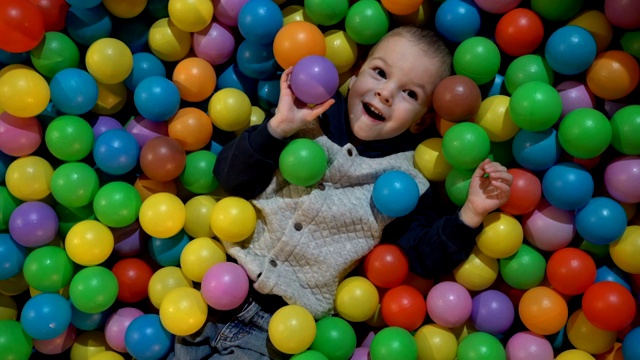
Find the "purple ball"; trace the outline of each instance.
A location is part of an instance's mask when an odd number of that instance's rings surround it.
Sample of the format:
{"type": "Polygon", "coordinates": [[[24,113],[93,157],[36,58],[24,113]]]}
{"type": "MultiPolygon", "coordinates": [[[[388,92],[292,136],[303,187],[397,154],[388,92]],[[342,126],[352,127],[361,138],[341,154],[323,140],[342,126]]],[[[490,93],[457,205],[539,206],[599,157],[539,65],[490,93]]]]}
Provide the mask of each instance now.
{"type": "Polygon", "coordinates": [[[193,48],[196,55],[214,65],[223,64],[234,55],[236,42],[232,31],[227,27],[216,22],[212,22],[205,28],[193,34],[193,48]]]}
{"type": "Polygon", "coordinates": [[[54,239],[58,231],[59,220],[57,215],[53,208],[45,203],[37,201],[27,201],[17,206],[10,216],[9,221],[9,231],[14,240],[21,245],[34,248],[47,244],[54,239]]]}
{"type": "Polygon", "coordinates": [[[150,140],[159,136],[168,136],[168,122],[157,122],[149,120],[141,116],[136,116],[127,122],[124,129],[131,134],[136,140],[141,148],[150,140]]]}
{"type": "Polygon", "coordinates": [[[201,292],[206,302],[213,308],[219,310],[231,310],[241,305],[248,294],[249,288],[249,280],[244,268],[237,264],[232,262],[221,262],[210,267],[203,277],[201,284],[201,292]]]}
{"type": "Polygon", "coordinates": [[[605,185],[607,190],[613,198],[623,203],[635,204],[640,202],[640,156],[626,156],[614,160],[608,164],[605,170],[604,177],[605,185]]]}
{"type": "Polygon", "coordinates": [[[100,116],[95,119],[89,122],[93,129],[94,138],[98,138],[101,134],[108,130],[117,129],[122,129],[123,127],[121,123],[117,120],[111,117],[107,116],[100,116]]]}
{"type": "Polygon", "coordinates": [[[471,320],[477,330],[496,335],[503,333],[509,329],[513,322],[515,314],[514,306],[508,296],[501,292],[496,290],[486,290],[473,297],[472,304],[471,320]]]}
{"type": "Polygon", "coordinates": [[[122,257],[131,257],[139,255],[142,249],[146,244],[150,236],[143,231],[142,231],[138,221],[134,221],[133,223],[127,226],[119,228],[110,228],[114,236],[114,252],[122,257]]]}
{"type": "Polygon", "coordinates": [[[290,77],[290,82],[291,88],[296,97],[305,103],[310,104],[319,104],[331,98],[335,93],[339,86],[339,74],[334,64],[324,56],[310,55],[299,60],[294,67],[290,77]]]}
{"type": "Polygon", "coordinates": [[[585,84],[575,81],[564,81],[557,86],[556,88],[562,100],[562,106],[561,119],[567,114],[572,111],[579,108],[593,108],[595,103],[595,99],[592,93],[585,84]]]}

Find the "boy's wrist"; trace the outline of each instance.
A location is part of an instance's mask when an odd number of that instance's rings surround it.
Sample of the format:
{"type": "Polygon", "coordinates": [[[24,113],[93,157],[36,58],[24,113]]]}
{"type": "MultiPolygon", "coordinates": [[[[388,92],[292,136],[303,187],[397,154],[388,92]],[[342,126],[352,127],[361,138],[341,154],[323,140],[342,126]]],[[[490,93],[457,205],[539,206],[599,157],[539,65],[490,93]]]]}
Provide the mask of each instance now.
{"type": "Polygon", "coordinates": [[[465,204],[462,207],[458,213],[460,219],[463,223],[471,228],[475,228],[479,227],[482,223],[485,217],[476,213],[465,204]]]}
{"type": "Polygon", "coordinates": [[[277,118],[277,113],[271,120],[267,122],[267,128],[270,134],[274,137],[278,139],[283,140],[290,136],[290,134],[288,134],[284,131],[278,125],[279,121],[277,118]]]}

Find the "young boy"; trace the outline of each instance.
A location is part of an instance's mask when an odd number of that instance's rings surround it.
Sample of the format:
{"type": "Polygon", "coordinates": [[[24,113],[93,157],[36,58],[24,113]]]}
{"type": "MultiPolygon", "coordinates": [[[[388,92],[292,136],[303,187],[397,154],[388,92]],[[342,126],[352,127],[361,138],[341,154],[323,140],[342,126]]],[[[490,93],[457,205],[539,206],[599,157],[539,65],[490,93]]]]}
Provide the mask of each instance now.
{"type": "MultiPolygon", "coordinates": [[[[404,249],[410,261],[411,270],[420,275],[434,277],[447,273],[469,256],[484,217],[504,204],[509,197],[512,178],[503,165],[487,160],[478,166],[472,178],[466,203],[455,214],[442,214],[429,189],[429,182],[413,167],[413,151],[424,138],[418,131],[427,124],[433,91],[439,82],[450,74],[451,54],[433,32],[412,26],[402,26],[391,31],[373,47],[358,73],[350,81],[347,101],[338,95],[322,104],[310,107],[297,101],[288,84],[291,69],[286,69],[281,78],[281,92],[275,116],[262,124],[248,129],[221,149],[215,165],[214,174],[227,194],[251,199],[258,213],[258,221],[253,237],[238,243],[225,243],[226,251],[245,268],[258,293],[277,295],[288,303],[304,306],[318,319],[331,315],[337,285],[379,241],[394,242],[404,249]],[[279,154],[293,137],[305,137],[313,139],[324,148],[328,156],[328,169],[319,183],[311,187],[302,187],[288,183],[278,170],[279,154]],[[417,181],[421,195],[417,208],[409,214],[395,220],[379,212],[371,200],[373,185],[378,177],[390,170],[400,170],[408,173],[417,181]]],[[[256,303],[249,303],[235,319],[236,333],[221,331],[223,325],[208,324],[203,333],[186,341],[208,341],[219,354],[235,353],[249,351],[246,358],[277,358],[282,356],[269,345],[266,331],[270,315],[262,311],[256,303]],[[230,338],[237,340],[231,344],[218,341],[230,338]],[[259,321],[249,319],[247,313],[257,317],[259,321]],[[252,342],[249,350],[244,342],[252,342]]],[[[177,360],[183,345],[177,343],[175,355],[177,360]]]]}

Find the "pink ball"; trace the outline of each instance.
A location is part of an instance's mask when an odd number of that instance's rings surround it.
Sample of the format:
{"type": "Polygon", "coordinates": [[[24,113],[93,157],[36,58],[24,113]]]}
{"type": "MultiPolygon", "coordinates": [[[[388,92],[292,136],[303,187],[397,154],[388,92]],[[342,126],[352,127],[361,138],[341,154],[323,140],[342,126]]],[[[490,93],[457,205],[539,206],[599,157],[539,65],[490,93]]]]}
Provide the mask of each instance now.
{"type": "Polygon", "coordinates": [[[17,157],[29,155],[33,152],[40,146],[42,139],[42,129],[39,121],[36,117],[21,118],[13,116],[6,112],[0,113],[0,150],[6,154],[12,156],[17,157]]]}
{"type": "Polygon", "coordinates": [[[214,17],[221,23],[228,26],[238,26],[238,15],[241,9],[249,0],[213,0],[213,5],[215,10],[214,17]]]}
{"type": "Polygon", "coordinates": [[[119,309],[110,316],[105,323],[105,330],[104,330],[106,342],[115,350],[119,352],[127,352],[125,344],[125,332],[130,323],[136,318],[145,314],[141,310],[131,307],[125,307],[119,309]]]}
{"type": "Polygon", "coordinates": [[[535,334],[529,331],[523,331],[515,334],[509,339],[505,347],[507,358],[511,360],[527,360],[550,359],[554,359],[554,352],[551,343],[543,336],[535,334]]]}
{"type": "Polygon", "coordinates": [[[522,0],[475,0],[476,5],[480,8],[490,13],[497,14],[502,14],[507,12],[517,7],[522,0]]]}
{"type": "Polygon", "coordinates": [[[141,116],[136,116],[136,117],[128,121],[125,126],[125,130],[135,137],[141,149],[149,140],[159,136],[168,136],[168,124],[166,121],[156,122],[149,120],[141,116]]]}
{"type": "Polygon", "coordinates": [[[367,347],[359,347],[357,348],[356,348],[350,359],[351,360],[368,360],[370,359],[369,354],[369,348],[367,347]]]}
{"type": "Polygon", "coordinates": [[[535,210],[523,216],[522,223],[525,237],[535,248],[545,251],[554,251],[566,247],[571,241],[575,235],[576,231],[575,222],[575,215],[574,211],[563,210],[553,206],[544,199],[541,199],[535,210]]]}
{"type": "Polygon", "coordinates": [[[223,63],[230,59],[234,54],[235,48],[235,41],[232,31],[225,26],[215,22],[212,22],[205,28],[193,34],[193,48],[196,55],[213,65],[218,65],[223,63]]]}
{"type": "Polygon", "coordinates": [[[222,262],[216,264],[209,268],[202,279],[201,288],[201,292],[206,302],[213,308],[219,310],[231,310],[241,305],[244,301],[248,294],[249,288],[249,280],[245,270],[240,265],[230,262],[222,262]]]}
{"type": "Polygon", "coordinates": [[[431,289],[427,295],[426,301],[428,314],[434,322],[442,326],[451,328],[459,326],[465,323],[469,318],[471,314],[473,306],[472,298],[468,290],[459,283],[451,281],[444,281],[437,284],[431,289]]]}
{"type": "Polygon", "coordinates": [[[605,186],[610,195],[615,199],[623,203],[635,204],[640,202],[640,156],[626,156],[614,160],[606,166],[604,176],[605,186]]]}
{"type": "Polygon", "coordinates": [[[33,339],[33,347],[38,351],[43,354],[50,355],[55,355],[63,353],[73,345],[76,339],[77,335],[77,329],[73,325],[69,325],[67,329],[62,333],[54,338],[46,340],[41,340],[33,339]]]}
{"type": "Polygon", "coordinates": [[[636,0],[605,0],[604,8],[606,17],[611,23],[613,25],[623,29],[632,30],[640,28],[640,8],[636,0]]]}
{"type": "Polygon", "coordinates": [[[568,113],[579,108],[593,108],[595,104],[595,98],[592,92],[582,83],[575,81],[564,81],[557,86],[556,88],[562,100],[562,107],[561,118],[565,116],[568,113]]]}

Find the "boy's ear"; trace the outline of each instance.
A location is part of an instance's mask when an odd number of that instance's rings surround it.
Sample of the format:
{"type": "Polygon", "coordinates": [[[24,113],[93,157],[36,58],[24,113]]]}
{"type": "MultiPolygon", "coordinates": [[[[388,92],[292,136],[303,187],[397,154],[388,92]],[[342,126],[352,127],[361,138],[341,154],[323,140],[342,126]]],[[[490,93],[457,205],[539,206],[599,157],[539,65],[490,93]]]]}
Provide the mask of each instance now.
{"type": "Polygon", "coordinates": [[[431,112],[428,112],[422,117],[412,124],[409,129],[412,133],[418,133],[422,131],[426,128],[434,121],[435,117],[435,112],[429,111],[431,112]]]}
{"type": "Polygon", "coordinates": [[[351,88],[357,77],[357,74],[355,74],[351,76],[349,80],[348,89],[352,89],[351,88]]]}

